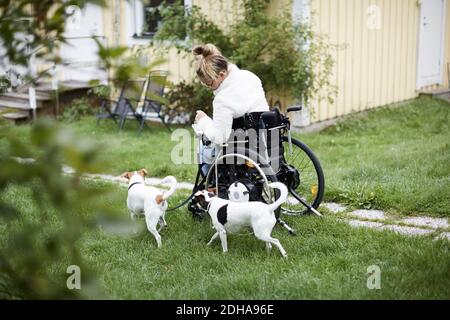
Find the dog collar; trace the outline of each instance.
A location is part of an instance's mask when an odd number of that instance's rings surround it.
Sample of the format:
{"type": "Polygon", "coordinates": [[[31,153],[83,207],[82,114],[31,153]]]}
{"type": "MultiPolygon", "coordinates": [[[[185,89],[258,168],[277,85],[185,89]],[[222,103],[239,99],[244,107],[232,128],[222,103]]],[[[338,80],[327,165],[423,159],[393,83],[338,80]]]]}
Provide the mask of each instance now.
{"type": "Polygon", "coordinates": [[[137,184],[143,184],[140,182],[135,182],[131,184],[128,188],[128,190],[132,189],[130,188],[137,184]]]}

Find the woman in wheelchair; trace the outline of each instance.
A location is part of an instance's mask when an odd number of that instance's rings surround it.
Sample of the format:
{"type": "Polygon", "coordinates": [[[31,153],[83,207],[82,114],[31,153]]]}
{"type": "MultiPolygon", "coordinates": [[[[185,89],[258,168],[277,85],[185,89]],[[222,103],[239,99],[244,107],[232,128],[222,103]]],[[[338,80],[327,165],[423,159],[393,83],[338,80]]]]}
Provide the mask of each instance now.
{"type": "MultiPolygon", "coordinates": [[[[253,73],[249,71],[240,69],[235,65],[231,63],[222,55],[217,47],[212,44],[206,44],[193,48],[194,55],[198,56],[195,67],[196,73],[201,83],[213,91],[214,95],[213,106],[213,117],[211,118],[202,111],[198,109],[195,120],[198,129],[201,130],[208,141],[203,145],[202,156],[205,163],[212,163],[219,150],[219,145],[227,141],[233,129],[237,129],[236,124],[240,122],[233,120],[241,118],[246,114],[253,114],[258,117],[262,112],[269,111],[269,106],[267,102],[261,80],[253,73]]],[[[207,165],[202,168],[204,175],[210,166],[207,165]]]]}
{"type": "MultiPolygon", "coordinates": [[[[260,79],[250,71],[242,70],[227,60],[213,44],[194,47],[193,52],[198,57],[195,67],[198,78],[202,84],[212,90],[214,94],[212,119],[199,109],[195,118],[194,131],[202,133],[203,141],[200,147],[200,164],[193,192],[188,201],[196,191],[206,187],[217,187],[216,193],[219,197],[237,201],[257,201],[270,202],[277,198],[277,194],[267,188],[268,181],[280,181],[286,185],[291,196],[281,208],[282,212],[293,215],[298,215],[311,212],[320,215],[317,210],[324,193],[324,182],[323,171],[317,158],[308,146],[301,141],[291,137],[289,118],[277,109],[270,111],[260,79]],[[236,137],[236,129],[243,129],[245,133],[245,143],[236,137]],[[219,160],[215,171],[209,169],[219,155],[221,159],[226,159],[225,163],[219,160]],[[230,152],[221,149],[221,145],[226,143],[234,149],[230,152]],[[252,137],[250,128],[256,130],[257,135],[252,137]],[[239,157],[241,162],[235,162],[239,157]]],[[[202,217],[204,212],[193,199],[189,205],[189,209],[195,216],[202,217]]],[[[300,111],[302,106],[287,108],[287,112],[300,111]]],[[[278,210],[277,220],[291,232],[291,228],[280,219],[278,210]]]]}

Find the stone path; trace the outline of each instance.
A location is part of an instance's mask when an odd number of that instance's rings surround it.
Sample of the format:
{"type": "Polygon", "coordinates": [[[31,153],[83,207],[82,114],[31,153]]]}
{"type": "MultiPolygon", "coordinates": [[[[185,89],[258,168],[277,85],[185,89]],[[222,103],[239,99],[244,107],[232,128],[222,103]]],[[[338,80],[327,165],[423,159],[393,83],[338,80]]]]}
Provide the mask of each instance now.
{"type": "MultiPolygon", "coordinates": [[[[359,228],[361,227],[370,228],[377,230],[389,230],[407,236],[417,236],[433,234],[434,240],[445,239],[450,240],[450,226],[447,218],[436,218],[423,216],[415,217],[410,217],[399,219],[394,217],[390,217],[384,212],[380,210],[374,210],[360,209],[351,211],[344,205],[337,203],[322,203],[319,209],[319,213],[322,208],[326,208],[329,213],[336,215],[351,226],[359,228]]],[[[91,180],[101,180],[116,183],[125,187],[127,186],[127,180],[119,176],[115,176],[103,174],[86,174],[82,176],[91,180]]],[[[146,178],[146,184],[166,188],[161,183],[163,179],[155,178],[146,178]]],[[[192,183],[182,182],[178,182],[178,189],[192,190],[194,186],[192,183]]],[[[62,171],[67,174],[71,174],[75,171],[72,168],[65,166],[62,171]]],[[[28,163],[33,162],[33,159],[15,158],[18,162],[28,163]]],[[[292,203],[296,202],[296,199],[288,198],[288,202],[292,203]]]]}
{"type": "MultiPolygon", "coordinates": [[[[323,203],[320,208],[325,208],[332,214],[338,215],[347,223],[353,227],[360,227],[371,228],[377,230],[389,230],[407,236],[418,236],[434,234],[434,240],[443,239],[450,240],[450,226],[447,218],[436,218],[423,216],[398,219],[389,216],[384,212],[380,210],[374,210],[360,209],[351,211],[344,205],[337,203],[323,203]]],[[[127,180],[123,178],[115,176],[102,174],[87,174],[83,177],[90,179],[108,181],[119,184],[125,187],[127,186],[127,180]]],[[[165,188],[161,183],[162,179],[156,178],[146,178],[146,184],[165,188]]],[[[178,189],[192,190],[194,185],[186,182],[178,182],[178,189]]],[[[73,169],[65,166],[63,169],[65,173],[69,174],[73,173],[73,169]]]]}
{"type": "Polygon", "coordinates": [[[354,227],[362,227],[371,228],[377,230],[389,230],[407,236],[415,236],[435,234],[434,239],[446,239],[450,240],[450,226],[447,218],[436,218],[423,216],[402,218],[389,217],[386,213],[380,210],[374,210],[360,209],[352,211],[348,210],[345,206],[337,203],[325,203],[320,206],[326,208],[332,214],[339,215],[345,222],[354,227]]]}

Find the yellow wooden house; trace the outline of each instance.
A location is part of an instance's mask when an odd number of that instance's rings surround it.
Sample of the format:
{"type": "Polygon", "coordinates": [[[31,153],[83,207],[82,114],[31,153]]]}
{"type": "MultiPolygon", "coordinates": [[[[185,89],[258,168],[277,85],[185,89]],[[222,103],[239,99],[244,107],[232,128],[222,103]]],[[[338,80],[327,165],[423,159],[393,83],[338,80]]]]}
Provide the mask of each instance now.
{"type": "MultiPolygon", "coordinates": [[[[424,91],[449,88],[450,66],[450,4],[445,0],[272,0],[268,14],[290,11],[294,19],[313,19],[317,33],[326,34],[331,43],[341,45],[332,53],[336,62],[331,76],[332,81],[338,88],[338,93],[333,104],[323,100],[312,101],[308,109],[296,118],[294,122],[298,127],[348,114],[414,98],[424,91]]],[[[73,21],[68,24],[67,34],[74,46],[61,48],[63,58],[74,60],[89,60],[95,56],[95,48],[85,37],[95,34],[109,45],[125,45],[131,48],[146,45],[160,22],[156,19],[153,24],[143,24],[147,14],[162,1],[120,0],[109,0],[105,9],[90,4],[72,17],[73,21]]],[[[240,17],[240,0],[185,0],[184,6],[198,5],[206,15],[224,29],[240,17]]],[[[168,60],[164,68],[170,72],[170,79],[175,83],[182,80],[191,80],[194,74],[190,62],[190,57],[178,55],[174,49],[168,53],[168,60]]],[[[68,67],[61,69],[58,77],[64,80],[70,79],[87,80],[91,77],[98,77],[99,71],[94,68],[91,71],[68,67]]],[[[284,108],[292,102],[287,96],[282,98],[284,108]]]]}

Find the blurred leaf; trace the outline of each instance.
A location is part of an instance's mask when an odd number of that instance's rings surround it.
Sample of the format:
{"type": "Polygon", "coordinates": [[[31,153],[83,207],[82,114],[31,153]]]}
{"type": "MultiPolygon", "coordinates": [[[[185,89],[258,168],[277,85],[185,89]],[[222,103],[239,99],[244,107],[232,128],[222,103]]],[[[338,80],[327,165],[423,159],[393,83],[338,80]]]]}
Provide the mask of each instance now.
{"type": "Polygon", "coordinates": [[[0,218],[7,220],[19,218],[20,212],[15,208],[11,206],[4,203],[0,203],[0,218]]]}
{"type": "MultiPolygon", "coordinates": [[[[111,216],[115,224],[115,229],[123,233],[127,230],[126,226],[122,227],[115,208],[108,207],[99,201],[99,195],[109,193],[108,188],[86,185],[80,178],[84,172],[100,168],[97,158],[98,146],[92,141],[79,138],[72,132],[60,126],[54,121],[42,118],[38,120],[32,127],[29,141],[25,141],[20,147],[27,153],[36,155],[34,159],[17,158],[13,148],[2,149],[0,160],[0,217],[8,226],[3,234],[5,246],[0,247],[0,283],[10,295],[4,295],[0,289],[0,298],[25,298],[34,299],[77,298],[86,293],[91,297],[102,296],[93,272],[85,262],[76,243],[87,229],[96,227],[98,220],[96,216],[100,214],[104,217],[111,216]],[[63,279],[68,278],[63,267],[60,273],[54,274],[54,265],[64,266],[68,260],[83,269],[83,282],[88,290],[76,291],[68,290],[63,279]],[[71,165],[75,171],[71,176],[64,175],[61,170],[64,165],[71,165]],[[91,210],[88,214],[80,212],[84,204],[91,210]]],[[[7,145],[15,144],[16,139],[0,129],[1,136],[7,145]]]]}

